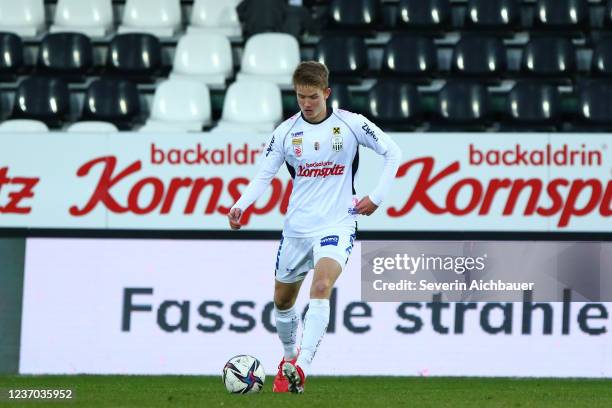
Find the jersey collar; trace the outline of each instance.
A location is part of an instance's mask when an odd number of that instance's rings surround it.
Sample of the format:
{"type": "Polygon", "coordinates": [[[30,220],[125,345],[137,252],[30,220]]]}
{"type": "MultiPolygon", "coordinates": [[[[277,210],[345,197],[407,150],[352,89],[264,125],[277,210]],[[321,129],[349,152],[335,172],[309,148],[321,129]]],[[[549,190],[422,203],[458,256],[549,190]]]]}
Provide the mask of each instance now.
{"type": "Polygon", "coordinates": [[[312,122],[306,119],[301,111],[300,110],[300,114],[302,119],[303,120],[309,124],[313,125],[317,125],[322,123],[328,119],[332,114],[333,112],[333,108],[329,107],[327,109],[326,116],[322,121],[318,122],[312,122]]]}

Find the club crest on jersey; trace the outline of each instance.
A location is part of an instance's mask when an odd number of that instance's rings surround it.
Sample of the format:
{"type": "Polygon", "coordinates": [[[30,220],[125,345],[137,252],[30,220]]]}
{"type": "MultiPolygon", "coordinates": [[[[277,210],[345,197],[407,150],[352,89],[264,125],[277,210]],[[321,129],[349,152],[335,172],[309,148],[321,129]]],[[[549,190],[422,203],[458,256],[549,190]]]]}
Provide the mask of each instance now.
{"type": "Polygon", "coordinates": [[[342,136],[336,136],[332,137],[332,149],[337,152],[341,151],[343,147],[343,140],[342,136]]]}
{"type": "Polygon", "coordinates": [[[314,142],[314,147],[315,151],[321,150],[320,149],[320,143],[317,141],[314,142]]]}

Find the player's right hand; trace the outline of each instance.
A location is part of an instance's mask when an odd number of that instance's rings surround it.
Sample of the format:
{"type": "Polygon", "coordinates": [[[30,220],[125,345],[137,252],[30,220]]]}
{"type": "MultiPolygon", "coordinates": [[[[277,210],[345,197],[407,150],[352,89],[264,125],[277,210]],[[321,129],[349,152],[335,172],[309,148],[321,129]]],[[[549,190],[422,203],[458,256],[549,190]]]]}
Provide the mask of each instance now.
{"type": "Polygon", "coordinates": [[[228,214],[229,224],[230,224],[230,228],[234,230],[237,230],[241,228],[240,219],[242,215],[242,210],[238,208],[232,208],[228,214]]]}

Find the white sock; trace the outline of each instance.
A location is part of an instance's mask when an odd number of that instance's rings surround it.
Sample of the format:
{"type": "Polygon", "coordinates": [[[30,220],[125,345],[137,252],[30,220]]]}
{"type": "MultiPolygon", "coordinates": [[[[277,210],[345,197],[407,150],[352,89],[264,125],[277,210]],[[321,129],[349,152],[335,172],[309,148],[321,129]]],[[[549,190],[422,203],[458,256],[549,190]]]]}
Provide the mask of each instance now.
{"type": "Polygon", "coordinates": [[[330,308],[329,299],[311,299],[309,303],[309,307],[305,317],[302,338],[300,354],[298,358],[297,363],[305,373],[309,371],[311,363],[315,355],[319,345],[323,337],[326,332],[330,316],[330,308]]]}
{"type": "Polygon", "coordinates": [[[274,307],[276,326],[278,335],[283,345],[284,351],[284,356],[285,360],[292,360],[297,354],[297,330],[299,322],[299,318],[295,310],[295,307],[285,310],[279,310],[276,306],[274,307]]]}

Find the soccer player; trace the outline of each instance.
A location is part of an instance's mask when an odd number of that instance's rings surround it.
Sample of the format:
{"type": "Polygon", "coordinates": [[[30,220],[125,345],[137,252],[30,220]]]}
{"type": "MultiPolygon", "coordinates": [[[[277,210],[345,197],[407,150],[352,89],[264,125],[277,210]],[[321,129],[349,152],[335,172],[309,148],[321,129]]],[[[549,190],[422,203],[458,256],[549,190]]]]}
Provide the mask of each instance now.
{"type": "Polygon", "coordinates": [[[392,184],[400,162],[401,153],[395,142],[365,117],[345,110],[328,108],[326,102],[331,93],[328,83],[329,72],[326,66],[313,60],[299,63],[293,75],[293,84],[301,111],[276,127],[262,155],[260,169],[228,214],[230,227],[239,230],[241,215],[265,190],[281,166],[286,164],[294,183],[276,259],[274,298],[277,332],[284,348],[284,355],[273,385],[273,392],[303,393],[306,375],[328,325],[330,314],[329,298],[333,287],[348,259],[355,239],[357,215],[371,215],[380,205],[392,184]],[[359,162],[359,145],[366,146],[384,157],[384,165],[378,186],[361,200],[356,197],[354,182],[359,162]],[[294,307],[303,278],[314,268],[308,311],[305,316],[301,344],[298,350],[296,335],[300,316],[294,307]]]}

